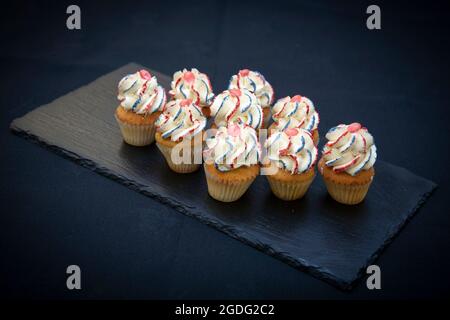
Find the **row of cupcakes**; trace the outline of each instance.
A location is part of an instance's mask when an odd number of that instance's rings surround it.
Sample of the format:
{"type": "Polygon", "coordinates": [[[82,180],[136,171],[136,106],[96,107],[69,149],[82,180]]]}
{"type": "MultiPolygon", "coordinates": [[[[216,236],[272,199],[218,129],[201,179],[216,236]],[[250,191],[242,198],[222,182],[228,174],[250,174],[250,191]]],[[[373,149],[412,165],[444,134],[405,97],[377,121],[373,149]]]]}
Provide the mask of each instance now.
{"type": "Polygon", "coordinates": [[[157,146],[165,158],[170,168],[176,172],[185,173],[196,171],[203,162],[209,193],[215,199],[226,202],[239,200],[259,173],[266,175],[273,193],[278,197],[285,200],[299,199],[306,193],[315,176],[315,169],[317,165],[330,194],[336,201],[347,204],[356,204],[363,200],[373,179],[374,173],[373,165],[376,159],[376,149],[371,134],[358,123],[335,126],[326,134],[327,142],[323,148],[322,157],[318,164],[319,116],[311,99],[297,95],[280,99],[274,105],[274,92],[272,87],[260,73],[244,69],[232,77],[227,90],[214,97],[210,79],[196,69],[185,70],[174,73],[169,93],[171,98],[168,103],[164,90],[147,70],[142,70],[126,76],[119,82],[118,91],[119,106],[115,114],[125,141],[131,145],[142,146],[150,144],[156,139],[157,146]],[[259,130],[268,126],[271,117],[273,122],[269,129],[269,137],[264,143],[264,155],[258,138],[259,130]],[[207,140],[203,148],[203,137],[209,116],[214,117],[212,127],[215,131],[207,140]]]}

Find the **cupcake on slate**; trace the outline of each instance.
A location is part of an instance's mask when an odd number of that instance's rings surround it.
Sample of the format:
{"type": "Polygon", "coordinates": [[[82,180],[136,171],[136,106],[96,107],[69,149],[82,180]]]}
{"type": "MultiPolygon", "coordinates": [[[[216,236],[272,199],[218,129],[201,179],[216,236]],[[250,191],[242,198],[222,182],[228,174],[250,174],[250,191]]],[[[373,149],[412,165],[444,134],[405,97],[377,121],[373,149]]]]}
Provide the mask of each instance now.
{"type": "Polygon", "coordinates": [[[296,95],[291,98],[288,96],[278,100],[272,108],[272,117],[274,122],[270,127],[269,131],[273,130],[282,131],[288,128],[301,128],[307,130],[312,134],[314,143],[317,147],[319,140],[318,125],[320,120],[319,115],[315,109],[313,102],[308,98],[296,95]]]}
{"type": "Polygon", "coordinates": [[[189,99],[173,100],[167,103],[162,113],[156,122],[157,130],[155,137],[157,146],[165,158],[170,168],[174,171],[180,173],[189,173],[197,170],[202,162],[202,134],[206,124],[206,119],[199,107],[189,99]]]}
{"type": "Polygon", "coordinates": [[[247,69],[244,69],[239,71],[237,75],[233,75],[229,83],[229,89],[246,89],[255,95],[263,111],[263,122],[262,127],[267,128],[271,116],[270,111],[270,106],[273,102],[274,98],[274,91],[272,87],[269,82],[265,79],[263,75],[255,71],[251,71],[247,69]]]}
{"type": "Polygon", "coordinates": [[[214,96],[210,80],[207,75],[198,71],[198,70],[194,68],[189,71],[186,69],[174,73],[172,82],[171,83],[171,89],[168,93],[175,99],[191,99],[198,106],[202,108],[202,111],[206,117],[210,117],[210,106],[213,100],[214,96]]]}
{"type": "Polygon", "coordinates": [[[156,77],[152,76],[147,70],[141,70],[135,73],[127,75],[119,82],[118,89],[118,98],[120,104],[115,113],[115,117],[118,123],[122,133],[124,141],[131,145],[138,146],[145,146],[150,144],[154,141],[155,131],[155,127],[154,123],[160,114],[166,102],[166,95],[164,89],[158,85],[156,77]]]}
{"type": "Polygon", "coordinates": [[[316,162],[318,153],[317,149],[309,132],[303,129],[291,128],[282,131],[278,131],[271,135],[266,141],[265,146],[267,149],[267,157],[269,163],[265,166],[271,169],[266,176],[273,192],[279,198],[285,200],[295,200],[304,196],[315,177],[315,173],[314,166],[316,162]]]}
{"type": "Polygon", "coordinates": [[[263,121],[263,113],[256,96],[246,89],[229,89],[217,95],[211,107],[211,114],[214,118],[214,123],[212,127],[216,127],[227,126],[228,123],[243,123],[255,129],[260,129],[263,121]]]}
{"type": "Polygon", "coordinates": [[[372,136],[367,130],[358,123],[353,123],[349,125],[342,124],[330,129],[326,135],[328,141],[324,147],[322,156],[318,166],[319,170],[322,175],[329,193],[336,201],[345,204],[356,204],[364,200],[374,176],[375,172],[373,167],[377,157],[377,150],[372,136]]]}
{"type": "Polygon", "coordinates": [[[259,173],[259,161],[261,150],[255,131],[252,127],[246,125],[229,123],[228,127],[220,127],[214,136],[206,140],[206,147],[204,151],[204,168],[207,181],[209,195],[217,200],[224,202],[231,202],[240,198],[246,191],[259,173]]]}

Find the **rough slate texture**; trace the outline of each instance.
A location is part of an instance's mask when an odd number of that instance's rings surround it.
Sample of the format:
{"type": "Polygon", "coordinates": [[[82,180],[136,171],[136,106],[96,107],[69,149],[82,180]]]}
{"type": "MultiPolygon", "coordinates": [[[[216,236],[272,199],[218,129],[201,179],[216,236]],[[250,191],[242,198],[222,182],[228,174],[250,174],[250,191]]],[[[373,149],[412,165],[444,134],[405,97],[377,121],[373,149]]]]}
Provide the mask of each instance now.
{"type": "MultiPolygon", "coordinates": [[[[265,177],[258,177],[244,196],[237,202],[228,204],[217,202],[208,196],[204,174],[201,170],[196,173],[186,175],[176,174],[169,170],[155,145],[143,148],[136,148],[124,144],[113,116],[116,105],[116,86],[121,77],[140,68],[137,64],[129,64],[100,78],[88,85],[78,89],[13,121],[11,128],[14,132],[39,143],[87,167],[146,195],[153,197],[187,215],[192,216],[213,227],[262,251],[343,289],[350,289],[358,278],[364,274],[365,267],[374,261],[380,253],[427,198],[436,186],[433,182],[418,176],[405,169],[380,161],[376,165],[377,173],[366,200],[358,206],[344,206],[333,201],[328,195],[318,174],[306,197],[300,201],[286,202],[279,200],[272,195],[265,177]]],[[[170,78],[154,71],[160,82],[165,88],[169,88],[170,78]]]]}

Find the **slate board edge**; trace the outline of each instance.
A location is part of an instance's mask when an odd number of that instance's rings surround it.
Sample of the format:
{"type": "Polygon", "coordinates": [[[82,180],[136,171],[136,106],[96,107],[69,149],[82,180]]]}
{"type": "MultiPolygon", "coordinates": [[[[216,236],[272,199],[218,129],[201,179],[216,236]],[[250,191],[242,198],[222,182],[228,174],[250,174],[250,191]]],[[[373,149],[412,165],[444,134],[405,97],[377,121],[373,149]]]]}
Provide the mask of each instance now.
{"type": "Polygon", "coordinates": [[[230,225],[226,225],[212,219],[209,219],[195,211],[195,207],[187,206],[170,197],[163,196],[157,193],[149,191],[146,187],[118,175],[106,168],[98,166],[94,161],[84,158],[73,152],[52,144],[28,131],[21,129],[17,123],[22,118],[17,118],[11,123],[10,128],[12,132],[18,136],[37,144],[57,154],[97,173],[113,180],[131,189],[154,199],[173,208],[179,212],[191,217],[193,217],[210,226],[254,248],[280,260],[295,268],[305,272],[342,290],[348,290],[352,289],[352,285],[357,279],[346,281],[335,276],[328,270],[318,266],[309,264],[305,261],[294,258],[284,253],[277,252],[267,245],[249,239],[242,235],[242,231],[239,230],[230,225]]]}
{"type": "Polygon", "coordinates": [[[431,183],[430,187],[428,191],[423,193],[416,206],[411,209],[407,216],[403,221],[390,231],[387,237],[381,246],[371,255],[367,261],[364,266],[362,266],[354,280],[349,283],[348,290],[352,289],[366,274],[366,270],[368,266],[373,264],[387,247],[415,215],[424,204],[438,186],[435,182],[429,180],[431,183]]]}
{"type": "Polygon", "coordinates": [[[282,261],[295,268],[306,272],[317,278],[326,282],[342,290],[351,290],[364,275],[367,266],[373,264],[387,246],[393,241],[395,237],[401,230],[411,219],[432,193],[437,186],[434,182],[428,192],[424,193],[418,203],[408,214],[406,219],[394,229],[393,228],[384,242],[370,257],[352,281],[345,281],[333,275],[330,271],[320,267],[292,257],[286,254],[273,250],[270,246],[261,244],[256,241],[253,241],[241,235],[242,231],[230,226],[206,217],[196,212],[195,207],[187,206],[170,197],[162,196],[160,194],[148,191],[145,186],[136,183],[124,177],[118,175],[106,168],[100,167],[93,161],[82,157],[75,153],[52,144],[29,132],[20,128],[16,123],[22,118],[17,118],[10,124],[10,130],[17,135],[44,147],[82,166],[111,179],[135,191],[155,199],[160,202],[173,208],[179,212],[191,217],[193,217],[210,226],[242,242],[282,261]]]}

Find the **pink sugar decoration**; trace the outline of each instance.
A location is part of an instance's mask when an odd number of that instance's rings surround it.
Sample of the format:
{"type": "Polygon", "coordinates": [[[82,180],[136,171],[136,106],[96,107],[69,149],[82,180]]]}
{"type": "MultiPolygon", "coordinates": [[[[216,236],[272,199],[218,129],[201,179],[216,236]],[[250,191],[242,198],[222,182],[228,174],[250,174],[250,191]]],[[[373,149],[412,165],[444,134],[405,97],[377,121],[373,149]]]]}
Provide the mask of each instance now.
{"type": "Polygon", "coordinates": [[[352,133],[357,131],[361,129],[361,124],[356,122],[351,124],[350,124],[347,129],[348,131],[352,133]]]}
{"type": "Polygon", "coordinates": [[[294,136],[298,134],[298,130],[295,128],[288,128],[290,129],[286,129],[285,132],[287,135],[291,137],[292,136],[294,136]]]}
{"type": "Polygon", "coordinates": [[[239,71],[239,75],[242,76],[248,76],[248,75],[250,71],[249,69],[243,69],[239,71]]]}
{"type": "Polygon", "coordinates": [[[192,99],[184,99],[180,102],[180,106],[183,107],[190,105],[192,103],[192,99]]]}
{"type": "Polygon", "coordinates": [[[234,137],[235,137],[239,136],[240,132],[240,128],[239,126],[234,124],[230,124],[228,127],[228,134],[234,137]]]}
{"type": "Polygon", "coordinates": [[[238,89],[230,89],[229,91],[231,95],[236,96],[234,97],[239,97],[241,95],[241,91],[238,89]]]}
{"type": "Polygon", "coordinates": [[[300,102],[302,98],[300,95],[295,95],[295,96],[291,98],[291,102],[300,102]]]}
{"type": "Polygon", "coordinates": [[[152,79],[150,78],[152,77],[150,73],[151,72],[149,72],[146,70],[143,69],[139,71],[139,73],[141,77],[142,78],[146,80],[152,79]]]}
{"type": "Polygon", "coordinates": [[[195,76],[193,72],[188,71],[184,73],[183,78],[187,83],[193,83],[195,79],[195,76]]]}

